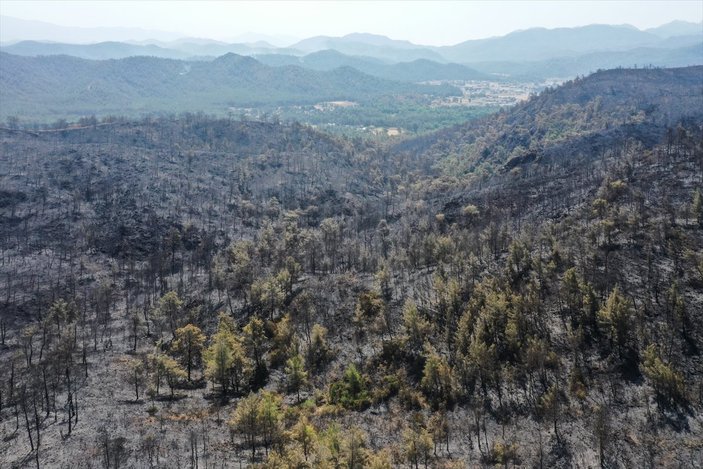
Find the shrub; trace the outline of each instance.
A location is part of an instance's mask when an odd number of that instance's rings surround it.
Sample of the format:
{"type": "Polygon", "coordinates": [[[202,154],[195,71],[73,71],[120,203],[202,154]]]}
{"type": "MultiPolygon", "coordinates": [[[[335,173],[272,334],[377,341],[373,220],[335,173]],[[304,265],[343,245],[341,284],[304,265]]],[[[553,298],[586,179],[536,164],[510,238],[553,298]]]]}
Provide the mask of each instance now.
{"type": "Polygon", "coordinates": [[[366,378],[361,374],[352,363],[346,369],[342,379],[331,384],[329,392],[331,402],[342,406],[348,409],[362,410],[370,405],[370,400],[367,388],[366,378]]]}

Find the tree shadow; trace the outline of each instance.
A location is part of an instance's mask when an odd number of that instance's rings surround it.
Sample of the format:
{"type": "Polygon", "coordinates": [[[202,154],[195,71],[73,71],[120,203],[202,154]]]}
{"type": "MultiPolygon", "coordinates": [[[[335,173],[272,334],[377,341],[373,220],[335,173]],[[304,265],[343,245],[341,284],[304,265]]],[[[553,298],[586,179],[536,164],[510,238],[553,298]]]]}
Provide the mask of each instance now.
{"type": "Polygon", "coordinates": [[[145,403],[144,399],[141,398],[137,400],[131,399],[121,399],[117,401],[121,404],[132,405],[141,405],[145,403]]]}
{"type": "Polygon", "coordinates": [[[568,441],[563,436],[560,438],[554,438],[554,443],[551,447],[547,456],[547,467],[572,467],[572,448],[568,441]]]}
{"type": "Polygon", "coordinates": [[[185,381],[178,386],[179,389],[189,390],[202,389],[206,387],[207,386],[207,382],[205,379],[201,378],[197,380],[193,380],[190,382],[185,381]]]}
{"type": "Polygon", "coordinates": [[[153,400],[157,402],[177,402],[187,398],[188,396],[189,395],[179,393],[175,393],[172,395],[164,395],[160,394],[152,397],[152,401],[153,400]]]}
{"type": "Polygon", "coordinates": [[[692,408],[688,402],[673,402],[661,396],[656,396],[655,400],[660,410],[660,416],[662,423],[668,426],[678,433],[683,432],[690,432],[690,426],[688,421],[688,417],[693,415],[694,413],[692,408]]]}
{"type": "Polygon", "coordinates": [[[212,390],[214,391],[204,393],[202,396],[203,399],[213,404],[217,404],[223,406],[229,404],[233,399],[237,399],[241,395],[239,394],[230,393],[223,395],[220,391],[216,391],[212,390]]]}

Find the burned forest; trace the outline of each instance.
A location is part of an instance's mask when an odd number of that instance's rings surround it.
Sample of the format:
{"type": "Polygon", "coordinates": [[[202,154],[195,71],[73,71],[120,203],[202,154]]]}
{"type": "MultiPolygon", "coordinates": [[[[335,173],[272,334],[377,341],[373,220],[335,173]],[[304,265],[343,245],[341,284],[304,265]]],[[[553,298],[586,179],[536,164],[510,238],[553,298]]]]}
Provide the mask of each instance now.
{"type": "Polygon", "coordinates": [[[428,134],[383,141],[327,133],[299,122],[191,113],[142,117],[107,116],[51,126],[3,126],[0,134],[0,467],[147,468],[255,468],[700,467],[703,453],[703,67],[607,70],[545,89],[524,102],[479,119],[428,134]]]}

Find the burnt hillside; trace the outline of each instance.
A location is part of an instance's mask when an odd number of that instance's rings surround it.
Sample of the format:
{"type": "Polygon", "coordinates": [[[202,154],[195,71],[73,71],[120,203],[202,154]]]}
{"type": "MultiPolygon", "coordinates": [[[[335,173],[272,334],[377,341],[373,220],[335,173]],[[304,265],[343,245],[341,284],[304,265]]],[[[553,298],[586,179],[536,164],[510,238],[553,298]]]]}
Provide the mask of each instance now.
{"type": "Polygon", "coordinates": [[[537,156],[568,161],[574,153],[591,152],[597,154],[628,139],[643,140],[649,145],[659,141],[682,120],[700,121],[703,107],[703,66],[675,69],[629,69],[607,70],[568,82],[561,86],[547,90],[521,104],[480,120],[439,131],[432,135],[400,143],[395,150],[421,154],[449,174],[463,173],[492,174],[505,168],[510,169],[525,160],[531,161],[537,156]]]}
{"type": "Polygon", "coordinates": [[[697,467],[702,454],[703,236],[703,129],[699,68],[672,70],[611,70],[569,83],[483,121],[391,147],[330,136],[296,124],[218,120],[199,115],[137,121],[118,119],[55,131],[0,130],[0,360],[0,462],[11,467],[351,467],[641,467],[697,467]]]}

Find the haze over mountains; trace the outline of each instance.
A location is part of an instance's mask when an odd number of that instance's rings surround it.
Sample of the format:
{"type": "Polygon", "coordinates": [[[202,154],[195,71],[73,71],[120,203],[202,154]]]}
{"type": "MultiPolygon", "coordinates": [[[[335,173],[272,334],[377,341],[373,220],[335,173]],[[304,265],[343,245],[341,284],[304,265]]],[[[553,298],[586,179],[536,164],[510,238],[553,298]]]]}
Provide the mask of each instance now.
{"type": "Polygon", "coordinates": [[[21,19],[2,15],[0,19],[0,42],[4,43],[22,40],[40,40],[56,42],[83,43],[91,43],[105,41],[146,40],[161,40],[170,41],[179,39],[183,35],[173,32],[147,30],[136,28],[112,28],[100,27],[86,28],[63,26],[41,21],[21,19]]]}
{"type": "Polygon", "coordinates": [[[327,70],[347,66],[380,78],[409,81],[481,79],[481,74],[506,76],[516,79],[568,78],[603,68],[641,66],[651,65],[661,67],[696,65],[703,63],[703,23],[677,21],[643,31],[628,25],[593,25],[571,28],[535,28],[514,32],[504,36],[468,41],[450,46],[426,46],[373,34],[355,33],[340,37],[316,36],[293,43],[286,47],[277,47],[266,41],[230,43],[206,39],[184,38],[175,33],[116,28],[70,28],[2,16],[2,51],[23,56],[68,55],[93,60],[116,59],[139,55],[188,60],[210,60],[228,53],[254,56],[266,65],[296,65],[316,70],[327,70]],[[404,62],[402,67],[391,67],[404,62]]]}

